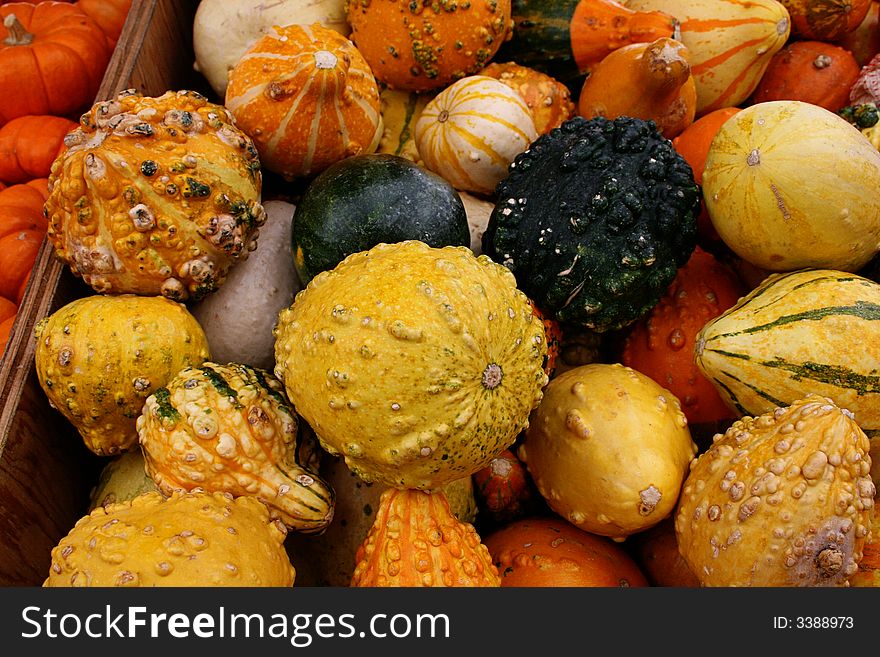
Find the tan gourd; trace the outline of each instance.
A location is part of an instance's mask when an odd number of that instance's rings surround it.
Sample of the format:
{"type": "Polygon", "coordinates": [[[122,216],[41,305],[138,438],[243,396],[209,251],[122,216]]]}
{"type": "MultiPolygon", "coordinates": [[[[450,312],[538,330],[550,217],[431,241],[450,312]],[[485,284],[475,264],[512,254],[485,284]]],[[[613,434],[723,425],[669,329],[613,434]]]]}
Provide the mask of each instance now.
{"type": "Polygon", "coordinates": [[[583,85],[578,102],[578,113],[587,118],[602,116],[610,119],[625,116],[654,120],[663,135],[671,140],[694,121],[696,109],[696,88],[689,61],[690,54],[682,43],[670,38],[662,37],[648,44],[638,43],[622,47],[612,52],[597,64],[583,85]]]}

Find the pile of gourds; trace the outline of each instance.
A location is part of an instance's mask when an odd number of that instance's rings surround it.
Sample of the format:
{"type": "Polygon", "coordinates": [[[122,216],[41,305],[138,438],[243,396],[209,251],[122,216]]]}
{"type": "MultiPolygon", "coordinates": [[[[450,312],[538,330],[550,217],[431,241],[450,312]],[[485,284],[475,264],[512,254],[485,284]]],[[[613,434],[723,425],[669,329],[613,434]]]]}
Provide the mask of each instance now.
{"type": "Polygon", "coordinates": [[[74,128],[81,112],[93,102],[131,4],[131,0],[80,0],[76,2],[0,2],[0,192],[0,344],[6,345],[47,227],[41,208],[48,194],[47,181],[51,164],[61,150],[64,136],[74,128]]]}
{"type": "Polygon", "coordinates": [[[193,582],[181,564],[192,557],[207,565],[205,585],[466,586],[878,586],[876,492],[879,403],[880,287],[871,271],[880,247],[880,154],[860,123],[871,111],[880,33],[877,2],[814,0],[502,0],[237,3],[201,0],[193,28],[196,65],[216,97],[176,89],[154,99],[129,91],[92,107],[52,163],[46,211],[54,252],[97,293],[46,318],[37,328],[37,370],[44,391],[97,455],[135,457],[135,485],[118,482],[109,467],[90,512],[54,550],[48,585],[193,582]],[[217,504],[265,532],[234,540],[266,549],[263,563],[223,561],[224,541],[209,536],[217,504]],[[161,555],[120,533],[107,518],[150,527],[163,513],[185,539],[161,555]],[[184,517],[175,506],[203,504],[203,516],[184,517]],[[111,561],[101,555],[107,541],[119,546],[111,561]]]}

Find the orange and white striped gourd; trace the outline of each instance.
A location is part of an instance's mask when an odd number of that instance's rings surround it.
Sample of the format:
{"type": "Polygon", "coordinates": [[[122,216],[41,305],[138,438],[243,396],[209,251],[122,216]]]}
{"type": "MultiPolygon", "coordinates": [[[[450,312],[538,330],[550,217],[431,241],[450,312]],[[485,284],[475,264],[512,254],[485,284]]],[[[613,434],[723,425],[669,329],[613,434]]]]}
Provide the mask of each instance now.
{"type": "Polygon", "coordinates": [[[790,16],[785,6],[776,0],[626,0],[625,7],[638,11],[664,11],[679,20],[680,40],[689,49],[691,69],[697,89],[697,116],[722,108],[736,106],[748,98],[757,85],[773,55],[783,47],[791,33],[790,16]]]}
{"type": "Polygon", "coordinates": [[[505,84],[489,76],[476,75],[463,78],[449,86],[428,103],[416,124],[415,137],[418,152],[426,167],[445,178],[460,190],[492,195],[497,183],[507,175],[508,166],[518,154],[526,150],[538,135],[530,110],[519,94],[505,84]]]}
{"type": "Polygon", "coordinates": [[[369,66],[351,41],[332,29],[316,24],[278,26],[254,42],[230,72],[225,104],[235,117],[237,126],[253,139],[264,167],[289,180],[318,173],[343,158],[376,150],[382,133],[379,92],[376,81],[369,66]]]}

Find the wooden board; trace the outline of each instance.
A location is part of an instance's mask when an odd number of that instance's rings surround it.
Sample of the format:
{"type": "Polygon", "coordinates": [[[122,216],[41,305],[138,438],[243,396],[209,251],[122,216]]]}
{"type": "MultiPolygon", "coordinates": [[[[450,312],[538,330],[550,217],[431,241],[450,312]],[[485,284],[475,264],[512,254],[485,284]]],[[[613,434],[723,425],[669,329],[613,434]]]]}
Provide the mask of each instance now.
{"type": "MultiPolygon", "coordinates": [[[[50,245],[45,240],[39,253],[6,350],[0,362],[0,539],[0,586],[40,586],[48,574],[51,550],[87,510],[89,493],[105,461],[87,451],[80,436],[61,414],[51,408],[35,374],[33,332],[34,324],[73,299],[93,293],[54,257],[50,245]]],[[[193,70],[192,25],[198,0],[134,0],[96,100],[110,99],[126,88],[134,88],[147,95],[160,95],[170,89],[195,89],[206,93],[207,83],[193,70]]]]}

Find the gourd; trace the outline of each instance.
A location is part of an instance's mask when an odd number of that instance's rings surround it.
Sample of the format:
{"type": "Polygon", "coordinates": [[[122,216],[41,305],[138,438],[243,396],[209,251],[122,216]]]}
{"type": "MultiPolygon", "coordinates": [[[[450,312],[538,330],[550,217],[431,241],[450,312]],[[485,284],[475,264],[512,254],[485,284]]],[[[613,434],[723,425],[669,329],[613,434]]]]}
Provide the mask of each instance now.
{"type": "Polygon", "coordinates": [[[502,587],[646,587],[648,583],[640,568],[624,549],[608,539],[581,530],[560,518],[530,517],[515,521],[489,535],[484,541],[500,574],[502,587]]]}
{"type": "Polygon", "coordinates": [[[880,340],[875,320],[880,310],[880,285],[860,276],[834,270],[803,270],[797,272],[772,275],[729,310],[706,324],[697,337],[695,348],[696,365],[713,383],[727,404],[741,415],[757,415],[791,403],[812,391],[830,398],[837,404],[853,412],[859,425],[866,430],[880,429],[880,382],[877,372],[880,367],[875,346],[880,340]]]}
{"type": "Polygon", "coordinates": [[[858,78],[861,70],[852,53],[840,47],[821,41],[793,41],[773,56],[752,97],[754,103],[781,100],[797,100],[820,106],[835,113],[849,103],[850,90],[858,78]]]}
{"type": "Polygon", "coordinates": [[[662,37],[652,42],[627,45],[613,51],[596,65],[582,87],[578,102],[578,113],[585,118],[600,116],[612,119],[622,116],[629,116],[653,121],[665,137],[672,139],[693,122],[696,111],[696,88],[689,61],[690,55],[683,43],[667,37],[662,37]]]}
{"type": "Polygon", "coordinates": [[[784,46],[791,32],[790,18],[785,6],[776,0],[728,0],[722,3],[715,0],[626,0],[627,8],[638,11],[663,10],[678,20],[679,39],[688,49],[692,74],[696,85],[697,99],[696,116],[700,116],[716,109],[738,106],[750,96],[760,80],[772,56],[784,46]]]}
{"type": "Polygon", "coordinates": [[[662,11],[635,11],[614,0],[512,0],[514,27],[512,38],[501,46],[495,61],[512,60],[550,75],[572,88],[580,88],[584,79],[603,58],[618,48],[635,43],[651,42],[663,36],[672,37],[675,29],[675,18],[662,11]]]}
{"type": "Polygon", "coordinates": [[[467,247],[432,248],[419,241],[406,241],[352,254],[334,269],[315,276],[288,309],[281,311],[275,331],[276,376],[284,382],[290,401],[319,437],[322,446],[334,455],[342,455],[349,468],[363,479],[391,486],[433,490],[484,467],[498,452],[512,444],[540,399],[547,377],[542,368],[546,349],[544,330],[509,271],[484,256],[475,257],[467,247]]]}
{"type": "Polygon", "coordinates": [[[834,40],[835,44],[851,52],[855,58],[859,66],[865,66],[880,50],[880,29],[878,29],[878,21],[880,21],[880,4],[876,0],[872,0],[863,20],[856,29],[847,32],[839,38],[834,40]]]}
{"type": "Polygon", "coordinates": [[[580,529],[619,540],[657,524],[672,513],[690,462],[697,450],[678,400],[672,393],[645,375],[618,363],[611,364],[595,363],[564,372],[550,381],[526,431],[518,453],[551,509],[580,529]]]}
{"type": "Polygon", "coordinates": [[[45,235],[44,231],[40,229],[25,229],[10,232],[0,238],[0,296],[10,299],[16,299],[20,288],[29,277],[45,235]]]}
{"type": "Polygon", "coordinates": [[[11,120],[0,128],[0,180],[10,184],[26,183],[31,179],[48,177],[53,162],[64,147],[63,142],[64,136],[77,127],[76,123],[63,117],[51,116],[23,116],[11,120]]]}
{"type": "Polygon", "coordinates": [[[549,317],[538,308],[531,300],[530,304],[534,313],[541,321],[543,325],[545,334],[545,339],[547,346],[547,354],[544,361],[544,369],[550,379],[554,376],[556,365],[560,352],[563,337],[561,328],[559,322],[549,317]]]}
{"type": "Polygon", "coordinates": [[[853,84],[850,91],[849,101],[851,105],[872,104],[876,106],[880,99],[880,54],[873,57],[860,71],[859,76],[853,84]]]}
{"type": "Polygon", "coordinates": [[[648,376],[674,394],[679,401],[692,431],[699,425],[707,425],[713,433],[717,424],[738,418],[736,412],[730,409],[711,382],[703,374],[694,362],[694,348],[698,334],[708,322],[736,304],[745,291],[733,271],[707,252],[697,247],[686,265],[680,269],[675,279],[657,305],[644,317],[631,326],[626,334],[620,358],[621,363],[648,376]]]}
{"type": "Polygon", "coordinates": [[[862,558],[859,562],[857,572],[850,576],[848,582],[850,587],[866,587],[875,588],[880,587],[880,517],[875,509],[874,518],[870,527],[871,533],[863,548],[862,558]]]}
{"type": "Polygon", "coordinates": [[[106,36],[111,51],[115,46],[120,36],[128,14],[132,4],[132,0],[77,0],[76,5],[98,25],[106,36]]]}
{"type": "Polygon", "coordinates": [[[182,304],[160,297],[92,295],[72,301],[38,322],[35,327],[35,361],[37,378],[48,400],[77,430],[90,450],[99,455],[112,455],[128,450],[137,442],[136,421],[147,397],[163,385],[185,366],[199,364],[211,357],[203,329],[182,304]]]}
{"type": "Polygon", "coordinates": [[[280,519],[288,529],[308,533],[321,532],[333,520],[334,492],[317,474],[298,462],[297,417],[284,395],[282,385],[268,372],[239,363],[220,364],[208,361],[184,368],[147,398],[137,422],[138,439],[144,454],[147,471],[164,495],[175,491],[200,489],[210,492],[229,493],[235,497],[254,496],[267,505],[272,518],[280,519]]]}
{"type": "Polygon", "coordinates": [[[346,0],[347,19],[352,29],[351,38],[366,60],[378,80],[394,90],[423,91],[443,88],[463,77],[475,74],[492,59],[503,41],[509,38],[513,23],[511,19],[511,0],[472,2],[422,3],[408,0],[372,0],[368,2],[346,0]]]}
{"type": "Polygon", "coordinates": [[[866,16],[871,5],[871,0],[779,0],[786,8],[791,16],[792,34],[801,40],[813,39],[823,41],[830,41],[838,39],[855,30],[866,16]]]}
{"type": "Polygon", "coordinates": [[[156,484],[147,473],[143,454],[140,449],[128,451],[114,458],[102,468],[98,481],[90,493],[89,512],[100,506],[105,507],[115,503],[126,502],[144,493],[152,491],[158,491],[156,484]]]}
{"type": "Polygon", "coordinates": [[[376,151],[383,132],[378,87],[370,67],[352,43],[336,31],[314,22],[311,26],[294,24],[275,28],[255,41],[242,56],[230,72],[224,104],[232,113],[239,128],[252,137],[264,167],[288,180],[314,175],[343,158],[376,151]]]}
{"type": "Polygon", "coordinates": [[[45,211],[49,221],[47,235],[57,256],[98,293],[160,295],[179,301],[198,299],[222,285],[231,267],[255,248],[258,229],[265,221],[265,213],[259,202],[262,182],[259,157],[250,138],[235,126],[231,113],[192,90],[169,91],[157,97],[146,97],[133,90],[122,91],[115,99],[98,102],[81,118],[79,127],[65,138],[66,150],[53,162],[45,211]]]}
{"type": "Polygon", "coordinates": [[[615,119],[574,117],[547,135],[543,135],[513,161],[507,177],[497,186],[497,202],[483,237],[483,252],[512,271],[521,289],[552,319],[581,325],[599,332],[622,328],[637,319],[655,305],[695,247],[699,191],[689,166],[651,122],[626,116],[615,119]]]}
{"type": "Polygon", "coordinates": [[[16,3],[0,6],[0,82],[0,125],[20,116],[29,115],[45,115],[66,116],[88,107],[94,100],[112,52],[100,27],[75,4],[56,2],[41,2],[36,4],[16,3]]]}
{"type": "Polygon", "coordinates": [[[470,234],[470,248],[475,255],[480,255],[482,252],[482,239],[490,218],[492,212],[495,206],[493,202],[484,197],[474,195],[463,191],[459,191],[459,195],[465,208],[470,234]]]}
{"type": "Polygon", "coordinates": [[[354,156],[337,162],[313,179],[305,189],[293,215],[292,238],[295,267],[301,281],[306,283],[319,273],[333,268],[350,254],[366,250],[380,243],[392,243],[408,240],[419,240],[433,247],[470,245],[470,233],[463,203],[453,186],[444,179],[401,156],[374,153],[354,156]]]}
{"type": "Polygon", "coordinates": [[[260,230],[259,248],[249,255],[247,260],[236,265],[221,288],[190,305],[190,311],[203,327],[214,360],[222,363],[241,362],[258,368],[270,370],[274,367],[274,344],[273,327],[279,311],[292,303],[295,295],[303,286],[293,266],[293,250],[291,242],[292,223],[295,206],[282,200],[269,200],[262,203],[268,219],[260,230]]]}
{"type": "Polygon", "coordinates": [[[479,71],[477,74],[495,78],[517,91],[525,102],[531,114],[538,134],[544,134],[557,127],[575,114],[575,106],[571,99],[571,92],[564,84],[540,71],[511,62],[501,63],[493,62],[479,71]]]}
{"type": "Polygon", "coordinates": [[[500,527],[534,513],[542,508],[542,499],[530,477],[525,466],[510,449],[505,449],[492,459],[486,467],[476,472],[472,476],[476,500],[480,511],[480,520],[482,525],[500,527]]]}
{"type": "Polygon", "coordinates": [[[0,237],[22,230],[39,230],[45,232],[47,225],[47,221],[42,212],[45,198],[33,185],[25,184],[15,184],[0,191],[0,237]]]}
{"type": "Polygon", "coordinates": [[[858,130],[830,111],[802,101],[771,101],[744,108],[720,128],[709,150],[703,175],[703,195],[711,221],[723,241],[740,257],[757,266],[770,271],[791,271],[805,267],[857,271],[880,250],[880,199],[871,192],[880,184],[880,153],[858,130]]]}
{"type": "Polygon", "coordinates": [[[43,587],[153,587],[208,587],[227,586],[240,587],[293,586],[296,573],[284,548],[285,530],[282,524],[270,521],[266,506],[253,497],[232,498],[219,493],[176,493],[166,500],[157,492],[147,492],[129,501],[96,508],[77,522],[52,550],[52,563],[43,587]]]}
{"type": "Polygon", "coordinates": [[[241,0],[231,3],[226,0],[200,0],[193,21],[192,41],[195,58],[194,69],[203,75],[219,99],[225,97],[229,73],[253,42],[270,31],[276,26],[295,24],[309,25],[318,23],[347,37],[350,31],[345,15],[344,0],[278,0],[268,3],[263,0],[241,0]]]}
{"type": "Polygon", "coordinates": [[[386,87],[380,90],[381,113],[383,126],[383,133],[376,152],[401,156],[418,163],[419,155],[415,143],[414,135],[416,122],[427,104],[434,94],[413,92],[391,89],[386,87]]]}
{"type": "Polygon", "coordinates": [[[675,516],[675,528],[681,554],[703,586],[842,586],[857,571],[873,514],[875,487],[869,476],[868,440],[847,409],[836,406],[831,399],[811,394],[759,416],[745,416],[716,438],[711,448],[695,461],[684,485],[675,516]]]}
{"type": "Polygon", "coordinates": [[[452,514],[447,500],[442,492],[428,493],[416,490],[399,490],[391,488],[382,493],[375,521],[356,554],[356,564],[351,583],[351,587],[496,587],[500,585],[498,572],[492,563],[489,552],[472,525],[457,520],[452,514]]]}
{"type": "Polygon", "coordinates": [[[509,165],[518,154],[526,150],[538,135],[531,113],[520,95],[504,83],[485,75],[474,75],[459,80],[446,88],[430,101],[421,114],[415,126],[415,140],[419,155],[425,166],[453,184],[456,189],[484,194],[492,194],[498,182],[505,177],[509,165]]]}
{"type": "Polygon", "coordinates": [[[632,554],[636,562],[651,586],[686,588],[700,588],[700,582],[681,556],[675,531],[674,519],[670,516],[653,527],[632,537],[634,545],[632,554]]]}

